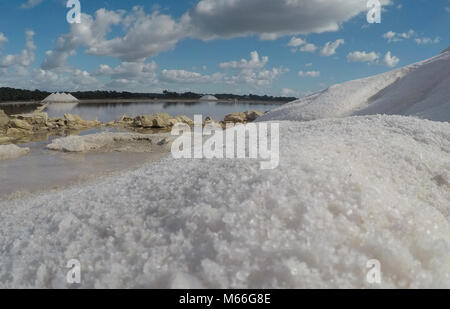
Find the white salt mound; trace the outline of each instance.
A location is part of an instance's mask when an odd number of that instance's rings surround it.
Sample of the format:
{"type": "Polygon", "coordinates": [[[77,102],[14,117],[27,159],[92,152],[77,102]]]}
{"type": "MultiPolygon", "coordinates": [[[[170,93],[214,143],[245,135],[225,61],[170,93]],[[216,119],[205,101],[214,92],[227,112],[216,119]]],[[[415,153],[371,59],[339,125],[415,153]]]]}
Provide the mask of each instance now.
{"type": "Polygon", "coordinates": [[[212,95],[206,95],[202,97],[201,96],[200,101],[218,101],[218,98],[212,95]]]}
{"type": "Polygon", "coordinates": [[[15,145],[0,145],[0,161],[5,160],[13,159],[24,155],[28,154],[30,150],[29,148],[21,148],[15,145]]]}
{"type": "Polygon", "coordinates": [[[340,288],[362,287],[407,288],[450,288],[450,124],[397,116],[371,116],[307,122],[282,122],[280,130],[280,168],[273,170],[260,171],[258,162],[246,160],[182,160],[168,159],[99,183],[0,204],[0,288],[18,287],[67,288],[65,264],[74,257],[81,262],[83,288],[149,287],[154,288],[180,288],[193,287],[216,288],[340,288]],[[366,264],[371,258],[381,261],[382,285],[368,285],[366,264]]]}
{"type": "Polygon", "coordinates": [[[450,50],[444,50],[441,54],[433,58],[396,70],[375,76],[352,81],[331,87],[321,92],[282,106],[261,117],[257,121],[280,120],[287,120],[304,121],[327,118],[342,117],[357,115],[373,115],[378,114],[415,116],[430,120],[450,122],[450,50]]]}
{"type": "Polygon", "coordinates": [[[80,101],[72,95],[71,94],[61,93],[53,93],[50,95],[41,102],[44,103],[77,103],[80,101]]]}

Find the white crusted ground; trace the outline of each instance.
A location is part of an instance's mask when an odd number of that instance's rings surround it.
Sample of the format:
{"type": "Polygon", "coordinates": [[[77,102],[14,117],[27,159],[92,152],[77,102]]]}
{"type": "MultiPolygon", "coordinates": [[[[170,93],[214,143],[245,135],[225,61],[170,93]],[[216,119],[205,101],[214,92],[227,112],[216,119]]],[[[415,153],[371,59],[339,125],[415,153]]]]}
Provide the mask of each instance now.
{"type": "Polygon", "coordinates": [[[5,160],[13,159],[24,155],[28,154],[30,150],[29,148],[22,148],[15,145],[0,145],[0,161],[5,160]]]}
{"type": "Polygon", "coordinates": [[[273,170],[260,171],[258,162],[237,160],[182,160],[168,159],[96,184],[0,204],[0,287],[66,287],[66,262],[73,258],[80,259],[82,267],[82,287],[170,287],[243,288],[328,287],[370,287],[366,281],[366,261],[376,258],[381,262],[383,275],[381,287],[450,287],[450,124],[397,116],[371,116],[307,122],[281,122],[280,168],[273,170]]]}

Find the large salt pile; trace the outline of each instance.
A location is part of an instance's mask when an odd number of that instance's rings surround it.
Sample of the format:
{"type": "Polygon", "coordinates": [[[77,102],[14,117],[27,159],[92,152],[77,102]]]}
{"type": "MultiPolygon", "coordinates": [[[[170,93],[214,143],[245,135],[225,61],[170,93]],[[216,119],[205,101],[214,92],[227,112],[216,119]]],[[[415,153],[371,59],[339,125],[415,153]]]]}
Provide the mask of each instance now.
{"type": "Polygon", "coordinates": [[[72,95],[71,94],[61,93],[53,93],[50,95],[41,102],[44,103],[77,103],[80,101],[72,95]]]}
{"type": "Polygon", "coordinates": [[[201,96],[200,101],[218,101],[218,98],[212,95],[206,95],[202,97],[201,96]]]}
{"type": "Polygon", "coordinates": [[[450,50],[446,49],[439,55],[435,57],[403,68],[379,75],[333,86],[321,92],[285,105],[272,111],[259,119],[259,121],[276,120],[290,120],[303,121],[326,118],[360,115],[386,114],[391,115],[408,115],[438,121],[450,121],[450,50]]]}

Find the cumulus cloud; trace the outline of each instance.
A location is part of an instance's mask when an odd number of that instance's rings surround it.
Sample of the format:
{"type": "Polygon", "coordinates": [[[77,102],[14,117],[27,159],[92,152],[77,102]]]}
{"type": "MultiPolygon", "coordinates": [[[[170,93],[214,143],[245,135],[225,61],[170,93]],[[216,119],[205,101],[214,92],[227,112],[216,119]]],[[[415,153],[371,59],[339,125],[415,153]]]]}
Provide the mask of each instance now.
{"type": "Polygon", "coordinates": [[[269,69],[264,69],[269,60],[267,56],[260,57],[257,51],[250,52],[250,60],[243,59],[239,61],[222,62],[219,66],[221,69],[231,69],[234,73],[230,76],[224,76],[223,81],[228,84],[245,84],[253,86],[268,86],[285,73],[289,71],[288,69],[281,67],[269,69]]]}
{"type": "Polygon", "coordinates": [[[44,70],[49,70],[66,66],[67,59],[76,53],[76,49],[80,46],[86,46],[91,53],[97,51],[105,40],[105,36],[110,30],[113,25],[119,24],[122,20],[123,12],[107,11],[109,10],[101,9],[96,12],[95,18],[86,14],[81,14],[81,23],[75,23],[71,25],[71,29],[69,33],[61,36],[58,40],[56,46],[53,50],[46,52],[46,57],[41,66],[44,70]]]}
{"type": "Polygon", "coordinates": [[[306,52],[314,53],[317,49],[317,48],[318,47],[313,44],[309,43],[307,44],[303,45],[305,46],[300,47],[299,51],[306,52]]]}
{"type": "Polygon", "coordinates": [[[348,62],[361,62],[365,63],[382,65],[390,67],[394,67],[399,63],[400,59],[397,57],[392,55],[390,51],[389,50],[381,60],[379,54],[375,52],[355,51],[356,52],[348,53],[347,58],[348,62]]]}
{"type": "MultiPolygon", "coordinates": [[[[250,59],[242,59],[238,61],[221,62],[218,67],[224,71],[211,74],[205,74],[181,69],[175,70],[163,69],[160,71],[157,64],[153,61],[149,63],[141,62],[123,62],[114,68],[107,65],[100,65],[93,75],[99,77],[106,77],[111,80],[106,84],[106,88],[123,89],[144,89],[150,85],[165,85],[208,84],[219,83],[229,85],[245,85],[254,87],[261,86],[268,86],[288,70],[282,67],[267,69],[265,68],[269,61],[269,58],[265,56],[260,56],[258,52],[254,51],[250,53],[250,59]]],[[[203,72],[206,67],[202,68],[203,72]]]]}
{"type": "Polygon", "coordinates": [[[235,69],[258,69],[263,67],[268,63],[269,59],[269,58],[265,56],[260,58],[260,57],[257,51],[254,51],[250,53],[250,60],[242,59],[240,61],[236,61],[224,62],[219,65],[220,68],[225,69],[230,69],[228,68],[235,69]]]}
{"type": "Polygon", "coordinates": [[[141,62],[150,57],[156,56],[160,52],[172,49],[181,38],[186,37],[186,28],[182,21],[178,22],[174,20],[171,16],[154,12],[150,14],[146,14],[142,7],[133,7],[133,11],[127,14],[123,11],[109,11],[105,9],[101,9],[96,12],[95,18],[86,14],[82,14],[82,20],[80,24],[72,24],[70,32],[62,36],[58,39],[57,46],[52,50],[47,52],[46,58],[42,65],[42,69],[54,69],[65,65],[68,57],[75,54],[75,50],[81,45],[87,48],[86,53],[91,55],[102,56],[108,56],[118,58],[126,62],[141,62]],[[120,26],[126,31],[125,35],[106,40],[106,36],[110,31],[112,26],[120,26]]]}
{"type": "Polygon", "coordinates": [[[320,52],[320,55],[323,56],[327,57],[336,54],[336,51],[339,46],[344,44],[345,43],[344,39],[339,39],[333,42],[327,42],[320,52]]]}
{"type": "Polygon", "coordinates": [[[163,70],[161,73],[161,81],[170,83],[191,84],[214,83],[223,80],[224,75],[220,73],[216,73],[211,76],[207,75],[204,75],[200,73],[183,70],[163,70]]]}
{"type": "MultiPolygon", "coordinates": [[[[321,0],[239,0],[201,0],[188,14],[191,23],[196,37],[204,39],[241,37],[251,35],[258,35],[263,38],[269,38],[273,39],[281,36],[312,33],[319,33],[339,30],[341,24],[367,10],[366,1],[356,0],[325,1],[321,0]]],[[[391,0],[380,0],[383,5],[391,4],[391,0]]]]}
{"type": "Polygon", "coordinates": [[[398,64],[400,60],[398,57],[394,56],[392,56],[390,51],[388,51],[385,55],[383,59],[380,63],[382,65],[384,65],[390,67],[394,67],[398,64]]]}
{"type": "Polygon", "coordinates": [[[130,79],[143,78],[148,79],[154,77],[158,66],[153,60],[151,63],[135,62],[123,62],[119,65],[113,68],[107,65],[100,65],[99,69],[93,74],[98,76],[105,75],[112,77],[114,79],[130,79]]]}
{"type": "Polygon", "coordinates": [[[356,52],[352,52],[347,55],[347,60],[350,62],[361,62],[372,63],[379,59],[379,55],[377,53],[373,52],[368,52],[370,53],[363,51],[354,51],[356,52]]]}
{"type": "Polygon", "coordinates": [[[332,55],[336,54],[336,50],[340,47],[338,46],[344,45],[345,41],[343,39],[339,39],[333,42],[327,42],[320,52],[320,55],[326,57],[332,56],[332,55]]]}
{"type": "Polygon", "coordinates": [[[309,43],[305,40],[297,37],[292,37],[289,43],[288,42],[288,46],[292,48],[292,52],[296,52],[297,51],[314,53],[317,49],[317,46],[311,43],[309,43]]]}
{"type": "Polygon", "coordinates": [[[303,71],[299,71],[298,74],[298,76],[303,77],[308,77],[315,78],[320,77],[321,74],[320,71],[309,71],[305,72],[303,71]]]}
{"type": "Polygon", "coordinates": [[[0,68],[8,68],[13,66],[17,66],[28,67],[34,62],[35,58],[35,53],[36,47],[33,40],[35,33],[31,30],[27,30],[25,34],[26,34],[26,41],[25,48],[18,54],[9,54],[0,59],[0,68]]]}
{"type": "Polygon", "coordinates": [[[415,35],[415,31],[412,29],[411,28],[408,32],[398,33],[397,33],[393,31],[389,31],[383,35],[383,38],[387,39],[389,43],[395,42],[399,42],[404,40],[409,39],[415,35]]]}
{"type": "MultiPolygon", "coordinates": [[[[114,11],[103,9],[98,10],[94,15],[82,14],[82,22],[78,24],[72,24],[70,32],[61,36],[58,40],[54,49],[47,52],[46,57],[41,67],[46,70],[56,69],[67,65],[67,59],[74,54],[79,47],[84,47],[87,54],[98,56],[106,56],[118,58],[125,62],[142,62],[163,52],[174,48],[179,41],[185,38],[198,38],[204,40],[208,40],[216,38],[227,38],[257,35],[264,39],[275,39],[281,36],[323,32],[328,31],[337,31],[342,23],[366,11],[367,7],[364,1],[354,0],[325,1],[320,0],[239,0],[200,0],[194,7],[177,19],[157,11],[147,14],[141,6],[134,7],[130,13],[122,10],[114,11]],[[123,34],[111,38],[107,36],[114,25],[121,28],[123,34]]],[[[318,48],[313,44],[304,42],[300,39],[296,39],[292,43],[299,51],[308,52],[315,52],[318,48]]],[[[329,46],[325,48],[323,55],[333,53],[334,46],[331,41],[329,46]]],[[[391,4],[391,0],[382,0],[383,5],[391,4]]]]}
{"type": "Polygon", "coordinates": [[[114,68],[107,65],[100,65],[97,71],[92,74],[95,76],[105,76],[111,79],[106,85],[108,88],[125,90],[130,89],[142,89],[147,87],[150,85],[155,85],[159,82],[158,77],[158,65],[153,61],[149,63],[141,62],[123,62],[114,68]]]}
{"type": "Polygon", "coordinates": [[[299,47],[303,45],[307,44],[307,42],[301,38],[294,37],[293,36],[288,44],[289,47],[299,47]]]}

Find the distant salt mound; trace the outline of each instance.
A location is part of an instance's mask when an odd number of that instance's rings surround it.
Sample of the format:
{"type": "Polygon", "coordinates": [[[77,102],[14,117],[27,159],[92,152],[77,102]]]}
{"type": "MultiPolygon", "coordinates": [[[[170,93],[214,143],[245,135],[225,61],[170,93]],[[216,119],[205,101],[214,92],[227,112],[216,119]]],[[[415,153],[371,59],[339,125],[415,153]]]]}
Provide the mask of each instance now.
{"type": "Polygon", "coordinates": [[[202,97],[201,96],[200,101],[218,101],[218,98],[212,95],[206,95],[202,97]]]}
{"type": "Polygon", "coordinates": [[[450,122],[450,48],[446,48],[440,55],[424,61],[399,69],[372,77],[356,80],[333,86],[321,92],[282,106],[263,116],[257,121],[282,120],[307,121],[311,120],[359,115],[371,115],[378,114],[415,116],[430,120],[450,122]]]}
{"type": "Polygon", "coordinates": [[[71,94],[61,93],[53,93],[50,95],[41,102],[44,103],[77,103],[80,101],[72,95],[71,94]]]}

